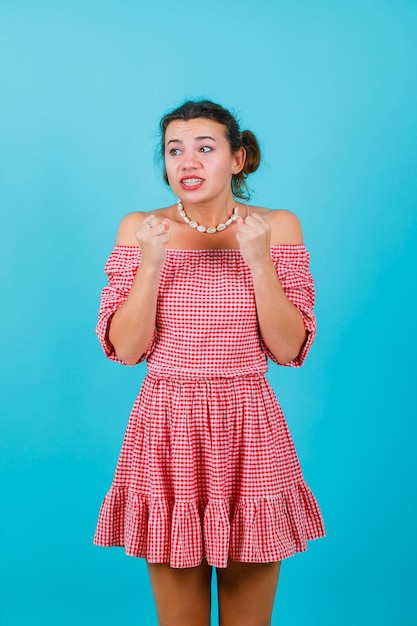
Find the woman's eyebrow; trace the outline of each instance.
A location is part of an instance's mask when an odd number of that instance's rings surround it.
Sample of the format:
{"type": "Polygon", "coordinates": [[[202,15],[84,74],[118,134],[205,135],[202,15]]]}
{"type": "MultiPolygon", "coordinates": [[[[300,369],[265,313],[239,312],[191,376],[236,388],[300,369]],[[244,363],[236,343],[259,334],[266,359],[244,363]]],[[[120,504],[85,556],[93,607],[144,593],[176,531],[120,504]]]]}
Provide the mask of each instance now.
{"type": "MultiPolygon", "coordinates": [[[[198,136],[194,138],[197,141],[206,140],[208,139],[213,141],[216,142],[215,138],[214,138],[211,136],[198,136]]],[[[171,144],[172,143],[183,143],[183,141],[182,140],[173,138],[174,139],[170,139],[167,143],[167,146],[171,144]]]]}

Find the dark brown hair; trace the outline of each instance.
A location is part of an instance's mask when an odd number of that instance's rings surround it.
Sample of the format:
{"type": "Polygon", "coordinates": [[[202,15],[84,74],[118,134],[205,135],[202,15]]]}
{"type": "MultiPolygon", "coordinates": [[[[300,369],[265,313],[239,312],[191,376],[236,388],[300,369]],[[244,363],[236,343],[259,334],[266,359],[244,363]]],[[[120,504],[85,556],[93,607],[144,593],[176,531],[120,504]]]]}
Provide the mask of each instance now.
{"type": "MultiPolygon", "coordinates": [[[[233,195],[239,199],[246,200],[250,198],[249,190],[246,181],[248,175],[256,171],[260,165],[261,153],[258,142],[254,134],[248,130],[240,131],[238,121],[228,110],[217,104],[207,100],[198,100],[196,101],[187,101],[163,117],[160,122],[161,139],[160,150],[160,158],[164,160],[165,148],[165,138],[166,130],[170,122],[177,120],[187,121],[198,118],[205,118],[221,124],[225,127],[226,134],[232,153],[243,147],[247,153],[244,165],[240,172],[232,176],[231,186],[233,195]]],[[[165,182],[169,184],[166,170],[164,165],[163,177],[165,182]]]]}

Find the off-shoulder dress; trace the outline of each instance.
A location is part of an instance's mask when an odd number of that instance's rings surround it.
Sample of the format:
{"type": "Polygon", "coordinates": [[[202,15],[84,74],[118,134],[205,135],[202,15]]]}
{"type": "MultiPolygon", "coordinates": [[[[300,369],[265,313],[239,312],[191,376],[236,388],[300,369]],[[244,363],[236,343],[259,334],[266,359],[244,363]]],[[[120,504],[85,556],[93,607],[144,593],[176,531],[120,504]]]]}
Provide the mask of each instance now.
{"type": "MultiPolygon", "coordinates": [[[[149,563],[167,563],[176,568],[195,567],[205,559],[211,566],[226,568],[228,560],[259,563],[279,561],[306,549],[309,540],[324,536],[324,526],[316,500],[304,479],[293,443],[280,406],[265,376],[268,358],[275,359],[263,342],[259,330],[251,273],[238,249],[168,250],[160,279],[155,331],[152,340],[141,360],[147,359],[148,371],[131,413],[113,481],[101,507],[94,542],[101,546],[124,546],[127,555],[146,558],[149,563]]],[[[299,368],[313,343],[316,327],[313,311],[314,285],[309,266],[309,254],[303,243],[271,246],[271,255],[286,295],[301,311],[307,332],[306,342],[297,358],[287,365],[299,368]]],[[[127,297],[141,259],[140,247],[115,246],[105,266],[109,281],[102,293],[97,332],[107,358],[120,362],[107,336],[112,315],[127,297]]]]}

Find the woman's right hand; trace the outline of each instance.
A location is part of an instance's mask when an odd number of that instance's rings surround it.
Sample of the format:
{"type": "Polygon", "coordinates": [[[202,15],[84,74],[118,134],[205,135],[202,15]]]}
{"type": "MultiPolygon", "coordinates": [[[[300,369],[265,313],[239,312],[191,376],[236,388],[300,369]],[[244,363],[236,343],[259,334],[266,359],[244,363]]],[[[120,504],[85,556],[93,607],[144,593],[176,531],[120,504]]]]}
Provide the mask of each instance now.
{"type": "Polygon", "coordinates": [[[166,248],[170,238],[169,230],[170,220],[166,218],[159,222],[155,215],[149,215],[139,225],[135,231],[135,235],[142,253],[142,258],[141,263],[148,263],[154,267],[162,268],[165,260],[166,252],[166,248]]]}

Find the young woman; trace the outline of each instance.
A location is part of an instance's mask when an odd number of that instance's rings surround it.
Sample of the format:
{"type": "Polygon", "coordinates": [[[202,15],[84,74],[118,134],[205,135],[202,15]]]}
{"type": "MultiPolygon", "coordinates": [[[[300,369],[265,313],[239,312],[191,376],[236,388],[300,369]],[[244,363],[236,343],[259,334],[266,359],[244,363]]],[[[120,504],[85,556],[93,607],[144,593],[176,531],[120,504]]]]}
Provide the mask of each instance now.
{"type": "Polygon", "coordinates": [[[147,560],[160,626],[208,626],[210,622],[211,569],[216,567],[220,625],[225,626],[264,626],[270,623],[281,560],[307,548],[307,541],[325,535],[316,500],[305,482],[282,411],[266,379],[268,357],[278,364],[297,367],[303,363],[315,335],[314,288],[299,220],[290,212],[249,206],[246,179],[260,164],[260,148],[252,132],[240,131],[236,120],[225,108],[208,101],[189,101],[161,119],[161,150],[165,165],[164,176],[179,202],[148,213],[131,213],[122,220],[114,249],[105,267],[110,283],[103,290],[97,331],[107,357],[130,366],[147,359],[148,373],[132,410],[113,483],[102,505],[94,542],[103,546],[124,546],[127,553],[147,560]]]}

